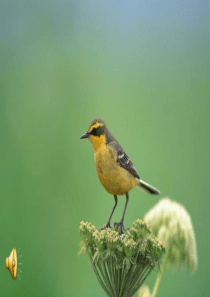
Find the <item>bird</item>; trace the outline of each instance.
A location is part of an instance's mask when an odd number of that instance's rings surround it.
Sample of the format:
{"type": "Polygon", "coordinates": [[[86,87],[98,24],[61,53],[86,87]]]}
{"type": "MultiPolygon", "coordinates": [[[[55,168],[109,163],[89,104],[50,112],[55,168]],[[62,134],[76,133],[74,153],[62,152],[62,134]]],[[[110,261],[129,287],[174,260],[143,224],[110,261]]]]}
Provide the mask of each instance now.
{"type": "Polygon", "coordinates": [[[145,182],[141,179],[133,163],[119,143],[109,131],[103,119],[98,118],[94,118],[91,123],[86,133],[84,133],[79,139],[88,139],[92,143],[94,150],[94,156],[96,171],[99,179],[106,191],[114,196],[115,203],[108,221],[106,225],[102,229],[111,228],[110,222],[118,202],[118,196],[126,194],[126,201],[121,221],[118,223],[113,223],[116,230],[120,229],[123,234],[123,230],[125,229],[123,224],[126,210],[129,199],[129,191],[133,189],[136,185],[137,186],[144,191],[154,195],[160,194],[160,191],[156,188],[145,182]]]}

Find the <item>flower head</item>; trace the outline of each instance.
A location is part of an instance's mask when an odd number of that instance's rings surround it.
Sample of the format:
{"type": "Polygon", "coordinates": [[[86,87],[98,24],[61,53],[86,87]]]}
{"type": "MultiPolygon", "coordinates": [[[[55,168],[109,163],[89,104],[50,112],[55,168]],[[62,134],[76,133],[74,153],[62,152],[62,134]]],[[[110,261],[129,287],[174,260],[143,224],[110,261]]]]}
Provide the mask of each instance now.
{"type": "Polygon", "coordinates": [[[151,231],[149,226],[147,223],[140,220],[136,220],[131,228],[126,229],[124,234],[120,235],[113,227],[102,230],[98,230],[90,223],[81,222],[79,229],[82,239],[80,246],[80,253],[83,251],[87,252],[94,271],[102,287],[108,296],[133,296],[143,283],[146,278],[149,274],[160,261],[161,256],[165,251],[164,245],[156,238],[151,235],[151,231]]]}
{"type": "Polygon", "coordinates": [[[133,227],[130,228],[130,231],[132,235],[133,235],[135,239],[138,238],[144,239],[149,234],[151,234],[151,230],[150,226],[146,222],[139,219],[138,219],[134,222],[133,223],[133,227]]]}
{"type": "Polygon", "coordinates": [[[125,236],[122,241],[122,244],[125,255],[127,258],[131,258],[136,249],[137,245],[137,241],[136,243],[132,238],[129,238],[129,235],[125,235],[125,236]]]}
{"type": "Polygon", "coordinates": [[[165,243],[166,248],[170,249],[170,254],[168,260],[168,262],[173,269],[179,264],[183,267],[187,263],[191,272],[192,272],[196,269],[197,265],[197,256],[196,243],[195,236],[192,223],[190,216],[184,207],[180,204],[167,198],[164,198],[158,203],[145,215],[144,220],[149,223],[152,231],[152,234],[158,237],[158,239],[165,243]]]}
{"type": "Polygon", "coordinates": [[[94,226],[90,223],[86,222],[86,223],[83,221],[81,221],[79,228],[80,235],[82,236],[83,240],[84,241],[88,244],[92,244],[93,242],[93,238],[92,236],[93,234],[96,230],[95,226],[94,226]]]}

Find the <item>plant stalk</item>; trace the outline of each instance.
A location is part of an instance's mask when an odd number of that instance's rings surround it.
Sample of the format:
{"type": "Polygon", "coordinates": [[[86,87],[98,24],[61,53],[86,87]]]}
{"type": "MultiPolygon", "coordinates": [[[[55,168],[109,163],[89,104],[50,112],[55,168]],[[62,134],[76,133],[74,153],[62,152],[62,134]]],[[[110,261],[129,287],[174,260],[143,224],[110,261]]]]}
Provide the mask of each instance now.
{"type": "Polygon", "coordinates": [[[157,293],[159,287],[163,274],[164,271],[169,258],[170,252],[171,247],[169,246],[167,250],[166,251],[166,252],[163,263],[161,266],[161,269],[158,275],[153,291],[151,297],[155,297],[157,293]]]}

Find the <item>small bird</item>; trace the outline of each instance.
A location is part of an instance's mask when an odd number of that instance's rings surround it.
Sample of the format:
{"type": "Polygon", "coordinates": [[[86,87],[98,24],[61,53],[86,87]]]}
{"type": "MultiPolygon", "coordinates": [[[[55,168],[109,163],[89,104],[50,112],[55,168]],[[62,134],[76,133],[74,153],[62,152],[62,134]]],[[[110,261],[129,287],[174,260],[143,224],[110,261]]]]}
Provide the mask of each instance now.
{"type": "Polygon", "coordinates": [[[124,210],[122,218],[120,222],[114,224],[115,228],[120,229],[123,233],[124,227],[123,222],[129,198],[129,191],[136,186],[140,187],[142,190],[147,192],[151,194],[160,194],[160,191],[154,187],[140,179],[140,178],[135,167],[130,159],[123,149],[114,137],[109,131],[104,121],[100,118],[96,118],[92,120],[92,121],[87,132],[80,137],[80,139],[88,138],[93,145],[94,151],[94,155],[96,170],[100,181],[107,192],[113,195],[115,200],[115,204],[112,211],[107,223],[103,229],[110,228],[110,222],[113,214],[118,202],[117,196],[125,194],[126,196],[126,201],[124,210]]]}

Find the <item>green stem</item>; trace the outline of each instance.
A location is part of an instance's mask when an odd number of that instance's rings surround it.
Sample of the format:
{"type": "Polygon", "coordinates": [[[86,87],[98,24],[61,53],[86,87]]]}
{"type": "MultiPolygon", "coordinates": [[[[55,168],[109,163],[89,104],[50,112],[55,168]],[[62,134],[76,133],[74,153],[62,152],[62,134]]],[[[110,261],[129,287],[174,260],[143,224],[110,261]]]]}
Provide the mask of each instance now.
{"type": "Polygon", "coordinates": [[[139,285],[144,276],[147,269],[148,268],[144,268],[140,271],[138,272],[140,273],[136,273],[134,282],[133,282],[131,287],[130,292],[134,290],[138,285],[139,288],[139,285]]]}
{"type": "Polygon", "coordinates": [[[141,271],[140,269],[138,274],[138,269],[136,272],[135,270],[135,276],[130,288],[129,293],[130,295],[128,296],[132,296],[134,294],[131,294],[134,290],[138,284],[143,278],[146,271],[147,267],[143,267],[143,268],[141,271]]]}
{"type": "Polygon", "coordinates": [[[123,296],[122,292],[123,294],[123,289],[125,285],[125,281],[127,269],[126,264],[123,265],[123,270],[121,278],[120,291],[119,297],[122,297],[123,296]]]}
{"type": "Polygon", "coordinates": [[[134,276],[134,270],[137,268],[133,266],[135,265],[132,265],[131,268],[132,269],[130,269],[125,282],[125,286],[123,296],[128,296],[128,293],[131,287],[131,281],[133,280],[134,276]]]}
{"type": "MultiPolygon", "coordinates": [[[[130,288],[131,288],[131,284],[135,276],[135,273],[138,268],[138,265],[133,265],[132,263],[130,270],[129,270],[127,278],[125,282],[126,286],[124,290],[122,291],[124,291],[123,296],[126,296],[130,288]]],[[[139,253],[138,249],[135,256],[135,263],[136,263],[139,253]]]]}
{"type": "Polygon", "coordinates": [[[136,264],[138,265],[136,271],[135,269],[135,274],[130,286],[132,287],[135,286],[135,285],[139,279],[143,278],[143,272],[146,266],[143,266],[146,264],[140,264],[142,265],[136,264]]]}
{"type": "Polygon", "coordinates": [[[120,268],[117,269],[118,273],[118,296],[120,293],[120,287],[121,283],[122,269],[120,268]]]}
{"type": "Polygon", "coordinates": [[[114,267],[115,267],[114,270],[114,276],[116,288],[117,297],[118,295],[118,285],[119,287],[118,280],[118,269],[116,267],[116,263],[113,263],[114,267]]]}
{"type": "Polygon", "coordinates": [[[107,260],[107,265],[109,273],[111,279],[112,287],[114,293],[114,297],[117,297],[116,289],[116,285],[114,275],[114,269],[113,260],[111,256],[111,258],[108,262],[107,260]]]}
{"type": "Polygon", "coordinates": [[[95,264],[94,264],[91,262],[92,267],[99,282],[101,286],[109,297],[112,297],[112,295],[103,282],[96,268],[95,264]]]}
{"type": "Polygon", "coordinates": [[[105,283],[106,283],[106,285],[110,293],[110,297],[111,296],[113,297],[113,293],[111,284],[110,283],[109,278],[107,278],[107,273],[105,269],[104,265],[103,263],[101,267],[101,262],[100,264],[98,260],[98,264],[97,262],[100,271],[105,283]]]}
{"type": "Polygon", "coordinates": [[[158,275],[153,291],[151,297],[155,297],[157,293],[159,287],[163,274],[164,271],[170,254],[171,246],[169,246],[166,252],[163,263],[161,266],[161,269],[158,275]]]}
{"type": "Polygon", "coordinates": [[[131,291],[131,295],[129,296],[132,296],[137,292],[144,282],[153,269],[155,267],[152,267],[148,269],[147,267],[147,272],[143,279],[139,282],[137,283],[135,288],[131,291]]]}
{"type": "Polygon", "coordinates": [[[127,272],[126,274],[126,278],[125,276],[122,286],[123,284],[122,297],[124,296],[126,291],[127,291],[129,284],[129,282],[128,282],[130,278],[132,271],[132,267],[133,269],[132,265],[127,272]]]}
{"type": "Polygon", "coordinates": [[[125,265],[123,265],[121,272],[120,280],[119,289],[119,297],[122,297],[121,293],[122,293],[123,286],[125,274],[125,265]]]}

